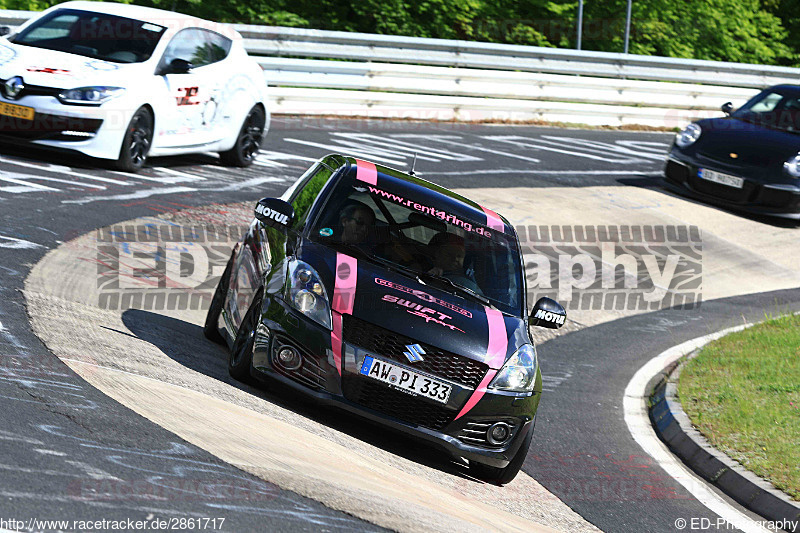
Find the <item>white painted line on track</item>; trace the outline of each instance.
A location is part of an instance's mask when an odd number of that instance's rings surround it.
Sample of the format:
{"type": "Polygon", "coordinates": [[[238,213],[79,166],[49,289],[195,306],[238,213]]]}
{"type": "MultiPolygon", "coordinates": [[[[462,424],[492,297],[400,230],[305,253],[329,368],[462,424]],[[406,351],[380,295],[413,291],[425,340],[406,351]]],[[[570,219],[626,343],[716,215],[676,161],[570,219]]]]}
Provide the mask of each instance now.
{"type": "Polygon", "coordinates": [[[253,178],[248,180],[217,188],[205,188],[202,190],[215,191],[237,191],[248,187],[255,186],[265,183],[270,183],[285,182],[286,180],[282,178],[270,177],[262,177],[258,178],[253,178]]]}
{"type": "Polygon", "coordinates": [[[127,182],[73,171],[70,167],[60,165],[46,164],[37,164],[4,157],[0,157],[0,162],[8,163],[14,165],[25,167],[47,172],[51,172],[59,174],[63,174],[86,179],[126,186],[131,185],[127,182]]]}
{"type": "Polygon", "coordinates": [[[386,151],[380,150],[363,150],[355,149],[343,143],[346,146],[317,143],[300,139],[289,138],[285,138],[284,141],[313,147],[322,149],[328,152],[343,153],[357,157],[362,157],[369,160],[378,159],[383,162],[398,166],[405,166],[407,162],[394,160],[385,157],[386,151]]]}
{"type": "MultiPolygon", "coordinates": [[[[398,139],[410,137],[402,134],[383,137],[374,134],[358,133],[348,133],[333,133],[332,136],[346,138],[372,145],[383,146],[405,151],[404,155],[409,156],[418,155],[418,159],[437,162],[443,159],[461,162],[469,162],[482,161],[483,159],[466,154],[432,148],[429,143],[424,145],[406,142],[398,139]]],[[[432,136],[420,136],[422,140],[427,141],[432,140],[432,136]]],[[[460,139],[461,137],[453,136],[460,139]]]]}
{"type": "MultiPolygon", "coordinates": [[[[13,249],[33,249],[37,248],[42,247],[42,245],[29,241],[6,236],[0,234],[0,248],[13,249]]],[[[0,330],[2,329],[2,325],[0,323],[0,330]]]]}
{"type": "Polygon", "coordinates": [[[29,177],[15,174],[21,178],[14,178],[7,175],[0,174],[0,181],[3,181],[16,184],[19,187],[0,187],[0,191],[15,193],[31,192],[35,191],[39,192],[41,191],[60,192],[60,189],[50,187],[35,183],[30,182],[25,179],[19,179],[29,177]]]}
{"type": "Polygon", "coordinates": [[[147,198],[153,196],[180,193],[195,192],[199,189],[187,187],[174,187],[170,188],[160,188],[138,191],[133,193],[109,196],[101,196],[85,197],[80,199],[66,200],[61,201],[65,204],[76,204],[80,205],[90,203],[96,201],[130,200],[147,198]]]}
{"type": "Polygon", "coordinates": [[[624,419],[633,438],[668,474],[678,482],[702,504],[725,520],[734,527],[746,533],[768,533],[769,531],[724,500],[675,456],[657,436],[650,420],[648,412],[646,393],[647,384],[651,378],[685,355],[710,342],[730,333],[742,330],[753,325],[748,323],[696,338],[669,349],[649,361],[637,371],[627,386],[623,397],[624,419]]]}
{"type": "Polygon", "coordinates": [[[553,142],[569,145],[578,145],[590,151],[594,151],[602,154],[607,153],[613,153],[635,157],[644,157],[649,159],[664,160],[666,154],[661,153],[655,154],[650,151],[646,152],[628,147],[626,147],[618,143],[609,143],[584,139],[565,137],[544,135],[541,139],[547,139],[553,142]]]}
{"type": "Polygon", "coordinates": [[[530,138],[519,136],[484,136],[481,138],[497,142],[504,142],[522,148],[530,148],[564,154],[576,157],[584,158],[611,163],[621,164],[642,163],[647,161],[627,157],[623,159],[617,158],[613,159],[592,154],[587,151],[576,151],[575,148],[564,144],[537,138],[530,138]],[[552,144],[563,148],[556,148],[552,146],[545,146],[545,144],[552,144]],[[544,144],[536,144],[538,141],[544,144]]]}
{"type": "Polygon", "coordinates": [[[206,178],[200,176],[164,167],[153,167],[153,171],[154,170],[175,176],[179,177],[184,178],[183,181],[202,181],[206,178]]]}
{"type": "Polygon", "coordinates": [[[452,139],[460,139],[463,137],[448,135],[432,135],[410,134],[401,134],[396,137],[409,138],[418,138],[430,141],[439,142],[472,150],[487,152],[493,154],[522,160],[534,163],[540,163],[540,159],[528,156],[484,147],[479,145],[475,145],[463,142],[458,142],[452,139]]]}

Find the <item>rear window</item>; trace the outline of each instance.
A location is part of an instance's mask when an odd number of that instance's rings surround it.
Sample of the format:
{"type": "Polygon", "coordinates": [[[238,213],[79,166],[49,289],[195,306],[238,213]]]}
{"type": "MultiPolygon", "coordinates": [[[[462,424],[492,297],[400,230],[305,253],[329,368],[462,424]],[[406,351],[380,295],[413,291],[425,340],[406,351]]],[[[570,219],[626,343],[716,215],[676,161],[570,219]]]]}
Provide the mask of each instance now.
{"type": "Polygon", "coordinates": [[[51,50],[60,51],[116,63],[137,63],[149,59],[165,30],[163,26],[133,19],[111,15],[78,10],[64,9],[55,11],[35,22],[13,37],[12,41],[16,44],[51,50]]]}

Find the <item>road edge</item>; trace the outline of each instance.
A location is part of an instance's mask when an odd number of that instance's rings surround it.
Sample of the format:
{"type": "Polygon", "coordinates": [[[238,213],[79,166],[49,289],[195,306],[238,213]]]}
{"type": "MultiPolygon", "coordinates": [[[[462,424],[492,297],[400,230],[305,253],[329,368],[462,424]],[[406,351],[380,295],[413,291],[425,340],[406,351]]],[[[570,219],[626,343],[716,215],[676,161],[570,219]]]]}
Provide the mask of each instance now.
{"type": "Polygon", "coordinates": [[[793,528],[786,531],[800,532],[800,506],[766,480],[749,471],[733,459],[711,446],[707,439],[695,428],[682,408],[677,396],[677,383],[685,363],[698,354],[701,348],[716,339],[716,335],[702,339],[699,345],[688,346],[678,355],[679,359],[671,363],[649,381],[646,393],[649,403],[648,413],[655,432],[673,453],[696,474],[751,511],[770,521],[779,523],[793,528]]]}

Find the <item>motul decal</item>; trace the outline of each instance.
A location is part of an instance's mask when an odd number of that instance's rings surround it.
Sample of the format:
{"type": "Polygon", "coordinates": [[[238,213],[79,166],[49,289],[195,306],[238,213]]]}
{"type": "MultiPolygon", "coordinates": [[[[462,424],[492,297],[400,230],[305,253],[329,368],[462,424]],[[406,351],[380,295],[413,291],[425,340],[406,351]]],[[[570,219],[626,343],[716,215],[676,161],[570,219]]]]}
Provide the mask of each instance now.
{"type": "Polygon", "coordinates": [[[566,316],[560,314],[542,310],[541,308],[535,312],[534,318],[544,320],[555,324],[564,325],[566,316]]]}

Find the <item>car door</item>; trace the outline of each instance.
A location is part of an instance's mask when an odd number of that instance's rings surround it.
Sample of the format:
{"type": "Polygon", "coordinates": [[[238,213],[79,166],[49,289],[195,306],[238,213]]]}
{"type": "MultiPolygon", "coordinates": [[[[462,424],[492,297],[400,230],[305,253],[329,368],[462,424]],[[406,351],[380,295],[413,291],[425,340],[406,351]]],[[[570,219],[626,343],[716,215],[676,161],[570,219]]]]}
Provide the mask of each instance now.
{"type": "Polygon", "coordinates": [[[223,80],[215,75],[214,56],[210,53],[209,42],[206,31],[198,28],[188,28],[177,33],[167,46],[158,67],[164,84],[162,93],[164,116],[157,117],[158,126],[156,146],[166,148],[189,147],[206,144],[215,140],[208,118],[213,115],[216,107],[215,94],[223,80]],[[176,71],[173,67],[175,60],[182,60],[191,64],[189,71],[176,71]]]}

